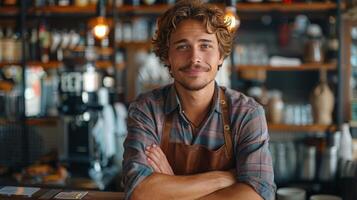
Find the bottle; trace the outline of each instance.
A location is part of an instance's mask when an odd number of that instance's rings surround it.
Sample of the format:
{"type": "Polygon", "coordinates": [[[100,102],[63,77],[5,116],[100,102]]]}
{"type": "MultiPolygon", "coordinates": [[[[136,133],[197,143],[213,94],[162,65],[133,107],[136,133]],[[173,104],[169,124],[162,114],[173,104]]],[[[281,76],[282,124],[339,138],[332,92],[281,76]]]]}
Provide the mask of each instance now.
{"type": "Polygon", "coordinates": [[[2,53],[3,61],[8,62],[15,62],[15,58],[16,42],[13,31],[14,30],[8,27],[6,30],[6,32],[5,36],[2,40],[2,53]]]}
{"type": "Polygon", "coordinates": [[[329,32],[327,40],[327,44],[326,57],[328,61],[333,62],[337,62],[339,43],[339,42],[336,31],[336,19],[334,16],[330,16],[329,19],[329,32]]]}
{"type": "Polygon", "coordinates": [[[346,123],[345,122],[342,126],[342,133],[340,143],[339,158],[341,158],[343,160],[351,160],[353,159],[352,152],[352,139],[351,134],[349,129],[349,125],[346,123]]]}
{"type": "Polygon", "coordinates": [[[39,48],[38,43],[38,35],[36,27],[35,29],[34,27],[31,31],[29,47],[29,55],[30,55],[29,59],[32,60],[39,60],[38,51],[39,48]]]}
{"type": "Polygon", "coordinates": [[[334,107],[334,101],[335,101],[333,93],[329,87],[327,83],[327,76],[326,74],[327,72],[323,70],[320,75],[320,81],[318,85],[316,86],[310,96],[310,101],[312,106],[312,110],[314,123],[318,124],[329,125],[332,123],[332,114],[334,107]]]}
{"type": "Polygon", "coordinates": [[[267,106],[267,117],[269,122],[274,123],[276,124],[281,123],[282,120],[284,104],[282,100],[282,96],[281,92],[276,90],[277,91],[271,91],[270,93],[270,97],[267,106]]]}
{"type": "Polygon", "coordinates": [[[50,35],[48,30],[47,29],[46,25],[42,23],[39,27],[39,38],[40,54],[41,61],[46,63],[47,62],[49,61],[49,57],[50,49],[49,51],[50,45],[50,35]]]}

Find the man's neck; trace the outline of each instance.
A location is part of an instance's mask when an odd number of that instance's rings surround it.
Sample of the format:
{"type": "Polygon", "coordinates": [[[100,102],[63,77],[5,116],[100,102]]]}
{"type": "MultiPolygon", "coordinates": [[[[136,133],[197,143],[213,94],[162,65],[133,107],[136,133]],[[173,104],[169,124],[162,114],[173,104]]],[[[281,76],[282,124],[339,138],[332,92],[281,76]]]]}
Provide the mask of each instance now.
{"type": "Polygon", "coordinates": [[[207,115],[207,114],[210,110],[215,88],[215,83],[214,81],[208,85],[204,88],[200,90],[194,91],[185,89],[179,84],[175,83],[175,87],[180,99],[181,104],[183,109],[186,116],[195,126],[199,126],[207,115]]]}

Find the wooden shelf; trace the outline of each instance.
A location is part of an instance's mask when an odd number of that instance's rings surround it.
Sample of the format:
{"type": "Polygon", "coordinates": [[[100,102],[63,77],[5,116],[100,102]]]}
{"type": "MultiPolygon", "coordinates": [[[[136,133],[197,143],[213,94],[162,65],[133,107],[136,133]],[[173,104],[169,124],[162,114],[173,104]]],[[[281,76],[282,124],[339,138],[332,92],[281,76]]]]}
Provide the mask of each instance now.
{"type": "Polygon", "coordinates": [[[274,11],[283,12],[302,12],[323,11],[327,11],[335,9],[337,9],[337,5],[336,3],[328,2],[312,2],[310,3],[293,3],[289,4],[279,3],[238,3],[237,6],[238,13],[241,12],[270,12],[274,11]]]}
{"type": "Polygon", "coordinates": [[[151,41],[145,41],[141,42],[118,42],[117,45],[119,48],[129,48],[140,49],[140,48],[144,49],[148,49],[152,48],[152,44],[151,41]]]}
{"type": "Polygon", "coordinates": [[[164,13],[167,9],[171,7],[171,6],[163,4],[162,5],[158,4],[160,5],[149,5],[151,6],[145,5],[135,6],[125,5],[118,8],[118,12],[121,13],[126,13],[143,14],[160,14],[164,13]]]}
{"type": "Polygon", "coordinates": [[[315,63],[306,63],[299,66],[276,66],[260,65],[262,66],[256,65],[240,65],[236,66],[236,70],[239,71],[255,70],[256,71],[260,70],[269,71],[300,71],[319,70],[324,70],[322,69],[331,70],[335,70],[338,68],[337,67],[336,63],[321,63],[323,64],[315,63]]]}
{"type": "MultiPolygon", "coordinates": [[[[317,11],[327,11],[337,9],[337,4],[330,2],[312,2],[310,3],[293,3],[289,4],[279,3],[237,3],[238,12],[271,12],[275,11],[282,12],[301,12],[310,11],[308,12],[317,11]]],[[[118,12],[132,12],[138,14],[160,14],[167,10],[170,6],[162,4],[164,5],[140,6],[123,6],[118,8],[118,12]]],[[[223,4],[218,4],[218,6],[223,7],[223,4]]]]}
{"type": "Polygon", "coordinates": [[[10,6],[2,7],[0,5],[0,16],[17,16],[15,15],[19,14],[19,8],[14,6],[10,6]]]}
{"type": "Polygon", "coordinates": [[[18,65],[16,66],[21,66],[21,63],[17,62],[0,62],[0,69],[2,67],[11,66],[18,65]]]}
{"type": "Polygon", "coordinates": [[[334,131],[336,130],[336,126],[334,125],[320,125],[316,124],[306,125],[298,125],[280,124],[273,124],[269,123],[268,126],[269,133],[270,132],[274,131],[275,132],[319,132],[334,131]]]}
{"type": "Polygon", "coordinates": [[[0,91],[7,91],[5,92],[11,91],[14,85],[13,83],[6,81],[0,80],[0,91]]]}
{"type": "MultiPolygon", "coordinates": [[[[30,118],[26,119],[26,124],[30,126],[55,126],[57,125],[59,121],[59,117],[45,117],[43,118],[30,118]]],[[[12,120],[4,119],[0,119],[0,125],[17,124],[21,123],[18,121],[20,120],[12,120]]]]}
{"type": "Polygon", "coordinates": [[[39,66],[45,69],[51,69],[58,68],[62,63],[58,61],[40,62],[42,61],[30,61],[26,63],[28,64],[26,65],[34,67],[35,66],[39,66]]]}
{"type": "MultiPolygon", "coordinates": [[[[306,12],[327,11],[337,9],[337,4],[333,2],[322,2],[300,3],[293,3],[289,4],[279,3],[265,3],[237,3],[238,12],[271,12],[275,11],[280,12],[306,12]]],[[[87,6],[52,6],[34,7],[30,9],[30,13],[36,15],[47,14],[95,14],[96,10],[95,5],[91,5],[87,6]]],[[[165,12],[170,6],[165,4],[157,5],[144,5],[136,6],[124,5],[117,8],[118,13],[121,14],[131,13],[136,14],[161,14],[165,12]]],[[[18,13],[18,9],[17,11],[16,8],[1,8],[8,13],[18,13]]],[[[112,8],[108,7],[107,10],[109,14],[112,12],[112,8]]],[[[216,4],[220,7],[225,6],[222,4],[216,4]]],[[[344,6],[341,7],[344,8],[344,6]]]]}
{"type": "MultiPolygon", "coordinates": [[[[58,61],[40,62],[42,61],[28,61],[27,64],[27,66],[33,67],[35,66],[39,66],[45,69],[45,70],[50,69],[55,69],[61,66],[62,64],[62,62],[58,61]]],[[[109,68],[113,66],[112,62],[110,61],[97,61],[96,64],[97,67],[101,69],[109,68]]],[[[10,66],[12,65],[16,65],[20,66],[22,64],[18,63],[0,63],[0,67],[10,66]]],[[[116,65],[117,69],[124,69],[125,65],[124,63],[117,63],[116,65]]]]}
{"type": "Polygon", "coordinates": [[[87,6],[50,6],[34,7],[30,9],[29,8],[29,13],[37,15],[46,14],[44,15],[53,14],[95,14],[96,10],[96,6],[94,5],[91,5],[87,6]]]}
{"type": "Polygon", "coordinates": [[[48,117],[44,118],[29,118],[26,120],[26,124],[30,126],[56,126],[58,123],[59,122],[59,118],[57,117],[48,117]]]}

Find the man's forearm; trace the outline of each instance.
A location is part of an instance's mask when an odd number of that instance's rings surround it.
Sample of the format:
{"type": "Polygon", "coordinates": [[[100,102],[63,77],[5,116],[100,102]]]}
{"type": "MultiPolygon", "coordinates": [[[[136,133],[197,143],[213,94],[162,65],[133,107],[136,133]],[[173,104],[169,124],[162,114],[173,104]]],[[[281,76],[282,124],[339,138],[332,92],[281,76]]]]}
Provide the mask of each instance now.
{"type": "Polygon", "coordinates": [[[223,200],[221,199],[228,200],[247,200],[245,199],[254,200],[262,200],[262,198],[259,194],[255,192],[255,190],[248,185],[243,183],[236,183],[230,186],[214,192],[208,195],[201,198],[203,200],[223,200]]]}
{"type": "Polygon", "coordinates": [[[131,200],[150,199],[183,199],[181,200],[197,199],[219,190],[230,186],[235,183],[234,177],[231,172],[219,171],[212,172],[208,172],[194,175],[184,176],[175,176],[155,173],[144,179],[134,190],[131,196],[131,200]]]}

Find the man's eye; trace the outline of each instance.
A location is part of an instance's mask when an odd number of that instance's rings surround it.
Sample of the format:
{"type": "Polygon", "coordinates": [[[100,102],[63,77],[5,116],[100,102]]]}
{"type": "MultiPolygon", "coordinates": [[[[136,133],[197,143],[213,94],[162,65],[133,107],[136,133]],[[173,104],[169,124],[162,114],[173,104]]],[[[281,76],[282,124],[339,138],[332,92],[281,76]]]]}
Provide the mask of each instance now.
{"type": "Polygon", "coordinates": [[[209,44],[203,44],[202,43],[201,48],[206,49],[213,47],[209,44]]]}
{"type": "Polygon", "coordinates": [[[181,50],[187,49],[188,47],[188,45],[178,45],[176,48],[176,49],[181,50]]]}

